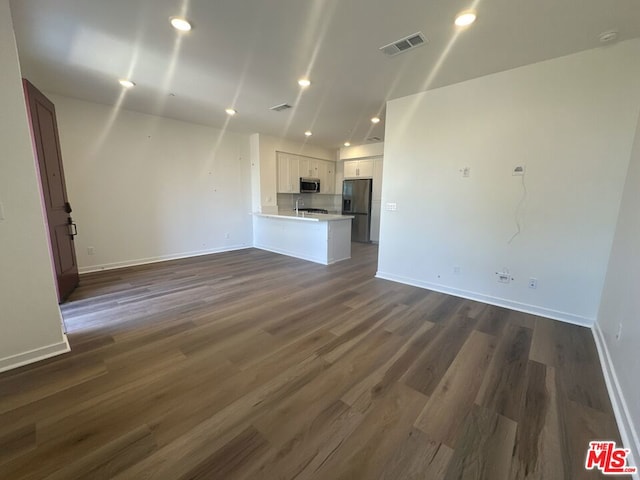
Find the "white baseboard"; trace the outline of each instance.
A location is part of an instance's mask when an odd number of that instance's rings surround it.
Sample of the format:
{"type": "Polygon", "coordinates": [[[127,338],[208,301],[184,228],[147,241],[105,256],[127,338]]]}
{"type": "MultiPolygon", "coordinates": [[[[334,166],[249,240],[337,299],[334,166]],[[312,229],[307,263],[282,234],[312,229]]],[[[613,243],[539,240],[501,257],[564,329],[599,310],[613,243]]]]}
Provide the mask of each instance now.
{"type": "Polygon", "coordinates": [[[25,352],[0,359],[0,372],[2,372],[10,370],[48,358],[69,352],[70,348],[68,341],[67,336],[63,334],[63,341],[58,343],[42,347],[25,352]]]}
{"type": "Polygon", "coordinates": [[[240,245],[228,246],[217,248],[185,253],[173,254],[116,262],[104,264],[81,267],[79,269],[80,274],[90,273],[100,271],[116,269],[147,264],[179,259],[206,255],[233,251],[252,248],[253,245],[242,244],[240,245]]]}
{"type": "Polygon", "coordinates": [[[595,319],[533,305],[523,303],[470,291],[457,289],[441,285],[378,271],[375,277],[431,290],[459,297],[527,313],[582,326],[592,327],[595,321],[595,319]]]}
{"type": "MultiPolygon", "coordinates": [[[[598,352],[607,388],[620,434],[625,448],[630,448],[632,459],[629,459],[629,464],[640,468],[640,436],[631,416],[621,388],[616,373],[603,333],[597,321],[592,328],[593,335],[598,352]]],[[[640,480],[640,472],[632,476],[635,480],[640,480]]]]}
{"type": "Polygon", "coordinates": [[[330,264],[316,258],[309,256],[302,255],[298,253],[289,251],[282,249],[275,248],[257,244],[253,246],[258,249],[296,258],[324,265],[328,265],[330,264]]]}

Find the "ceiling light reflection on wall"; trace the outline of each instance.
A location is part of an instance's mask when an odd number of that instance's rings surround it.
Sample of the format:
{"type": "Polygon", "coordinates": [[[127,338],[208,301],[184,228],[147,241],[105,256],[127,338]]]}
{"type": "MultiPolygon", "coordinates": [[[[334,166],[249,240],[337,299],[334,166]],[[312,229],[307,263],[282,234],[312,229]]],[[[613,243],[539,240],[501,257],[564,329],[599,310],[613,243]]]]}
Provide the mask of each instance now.
{"type": "Polygon", "coordinates": [[[236,114],[238,112],[234,109],[232,108],[228,108],[224,111],[230,116],[232,116],[236,114]]]}
{"type": "Polygon", "coordinates": [[[471,11],[463,11],[456,16],[455,21],[455,25],[462,27],[470,25],[475,22],[477,16],[475,12],[471,11]]]}
{"type": "Polygon", "coordinates": [[[298,80],[298,84],[303,88],[309,87],[311,83],[309,79],[305,78],[302,78],[298,80]]]}
{"type": "Polygon", "coordinates": [[[371,118],[371,122],[375,124],[379,123],[380,122],[380,118],[376,116],[375,116],[371,118]]]}
{"type": "Polygon", "coordinates": [[[599,39],[601,43],[610,43],[616,41],[618,37],[618,32],[616,31],[606,31],[608,32],[604,32],[599,35],[599,39]]]}
{"type": "Polygon", "coordinates": [[[171,17],[170,22],[173,28],[180,31],[186,32],[191,30],[192,28],[190,22],[183,18],[179,17],[171,17]]]}
{"type": "Polygon", "coordinates": [[[131,88],[133,88],[136,84],[130,80],[126,79],[119,79],[119,81],[120,85],[128,89],[131,88]]]}

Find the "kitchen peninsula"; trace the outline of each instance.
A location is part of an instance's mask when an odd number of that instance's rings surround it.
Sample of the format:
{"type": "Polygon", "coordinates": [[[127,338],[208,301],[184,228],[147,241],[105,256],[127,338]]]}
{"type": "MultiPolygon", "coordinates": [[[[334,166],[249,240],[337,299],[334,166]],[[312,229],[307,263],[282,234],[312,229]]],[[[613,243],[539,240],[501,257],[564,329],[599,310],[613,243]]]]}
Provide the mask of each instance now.
{"type": "Polygon", "coordinates": [[[255,247],[261,249],[294,257],[318,263],[328,265],[351,257],[351,226],[352,216],[324,214],[310,214],[302,212],[272,214],[262,213],[255,213],[253,221],[255,247]]]}

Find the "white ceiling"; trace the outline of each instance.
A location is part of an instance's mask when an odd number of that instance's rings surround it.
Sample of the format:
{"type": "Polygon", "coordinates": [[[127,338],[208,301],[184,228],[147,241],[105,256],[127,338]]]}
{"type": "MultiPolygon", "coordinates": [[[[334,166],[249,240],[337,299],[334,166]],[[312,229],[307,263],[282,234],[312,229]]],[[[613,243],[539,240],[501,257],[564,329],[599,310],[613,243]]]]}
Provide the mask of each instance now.
{"type": "Polygon", "coordinates": [[[619,41],[640,36],[640,0],[627,0],[185,0],[11,0],[11,5],[23,74],[42,90],[110,105],[116,104],[123,91],[116,79],[129,76],[138,86],[124,93],[123,108],[214,126],[242,132],[259,132],[303,141],[306,129],[314,131],[308,142],[335,149],[348,139],[356,146],[372,136],[384,137],[384,107],[386,100],[599,46],[598,34],[610,30],[619,31],[619,41]],[[430,43],[394,57],[384,56],[377,48],[421,30],[430,43]],[[477,23],[461,31],[452,25],[456,13],[472,6],[478,13],[477,23]],[[168,23],[169,17],[184,14],[195,26],[189,34],[178,34],[168,23]],[[267,108],[287,101],[296,108],[276,114],[267,108]],[[313,82],[302,94],[296,79],[307,74],[313,82]],[[239,113],[229,119],[223,109],[233,104],[239,113]],[[383,121],[374,127],[368,119],[381,113],[383,121]]]}

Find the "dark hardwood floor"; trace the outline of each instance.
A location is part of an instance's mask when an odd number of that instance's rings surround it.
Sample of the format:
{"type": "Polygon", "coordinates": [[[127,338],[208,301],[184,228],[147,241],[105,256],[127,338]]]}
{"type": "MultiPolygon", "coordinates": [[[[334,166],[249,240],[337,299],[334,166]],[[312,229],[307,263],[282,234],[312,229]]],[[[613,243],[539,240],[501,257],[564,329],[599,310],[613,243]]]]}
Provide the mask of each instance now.
{"type": "Polygon", "coordinates": [[[70,301],[62,307],[73,352],[0,375],[0,478],[5,479],[354,479],[580,479],[601,478],[583,468],[588,442],[597,438],[620,441],[590,330],[375,278],[377,247],[354,243],[353,259],[328,267],[253,249],[85,275],[70,301]]]}

